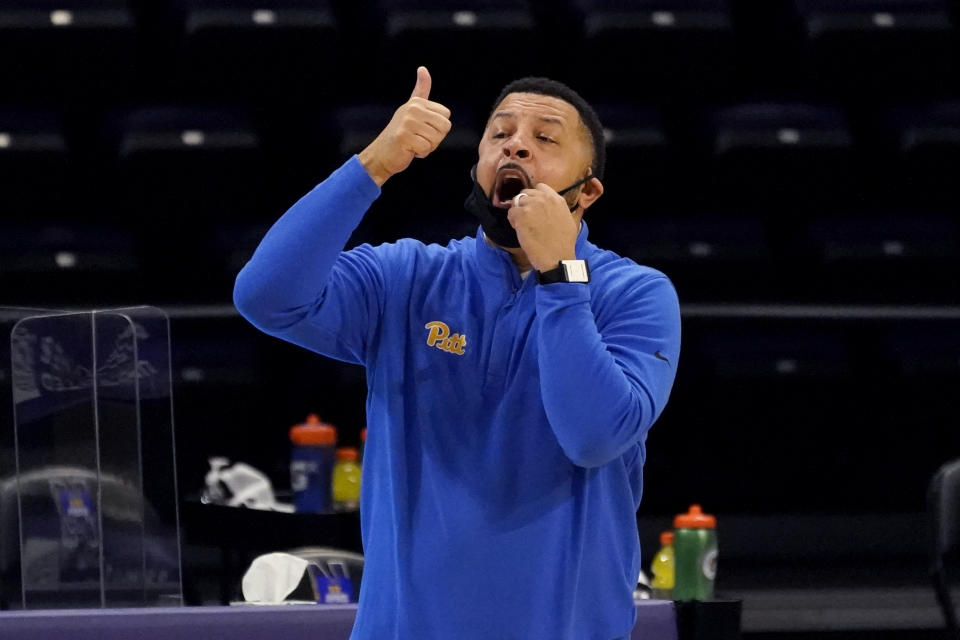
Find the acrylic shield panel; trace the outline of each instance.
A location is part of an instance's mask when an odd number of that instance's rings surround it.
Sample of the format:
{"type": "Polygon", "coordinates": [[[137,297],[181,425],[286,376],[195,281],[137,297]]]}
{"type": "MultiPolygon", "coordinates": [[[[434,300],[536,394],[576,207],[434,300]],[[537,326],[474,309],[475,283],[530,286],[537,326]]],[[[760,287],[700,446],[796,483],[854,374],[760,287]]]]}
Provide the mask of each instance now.
{"type": "Polygon", "coordinates": [[[169,323],[163,311],[149,307],[73,312],[0,309],[0,327],[9,338],[0,356],[5,375],[0,377],[4,417],[0,421],[0,577],[3,608],[124,607],[180,604],[182,599],[170,369],[169,323]]]}

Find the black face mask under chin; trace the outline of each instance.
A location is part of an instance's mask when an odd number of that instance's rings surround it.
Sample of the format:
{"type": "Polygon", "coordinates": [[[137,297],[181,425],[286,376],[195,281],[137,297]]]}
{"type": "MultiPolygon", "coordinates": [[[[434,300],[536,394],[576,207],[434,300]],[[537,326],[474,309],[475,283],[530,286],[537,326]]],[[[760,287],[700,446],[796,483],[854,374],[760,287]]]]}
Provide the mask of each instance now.
{"type": "MultiPolygon", "coordinates": [[[[476,164],[471,170],[471,176],[473,180],[473,188],[463,204],[467,211],[479,219],[484,232],[491,241],[504,248],[519,248],[520,244],[515,231],[508,221],[508,210],[494,206],[491,200],[476,181],[476,164]]],[[[560,196],[594,178],[593,173],[558,192],[560,196]]],[[[578,208],[579,203],[570,208],[571,213],[578,208]]]]}

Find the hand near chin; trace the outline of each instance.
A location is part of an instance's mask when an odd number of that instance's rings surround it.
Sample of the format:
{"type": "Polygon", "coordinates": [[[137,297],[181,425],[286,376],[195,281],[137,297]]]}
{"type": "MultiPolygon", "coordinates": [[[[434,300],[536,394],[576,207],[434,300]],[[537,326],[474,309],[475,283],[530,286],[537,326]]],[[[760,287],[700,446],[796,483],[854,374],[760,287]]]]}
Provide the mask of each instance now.
{"type": "Polygon", "coordinates": [[[551,187],[543,183],[538,183],[535,188],[525,189],[515,199],[515,204],[508,210],[508,220],[516,231],[519,242],[533,268],[539,271],[545,271],[556,268],[561,260],[576,259],[575,249],[578,232],[578,221],[571,213],[566,201],[551,187]]]}

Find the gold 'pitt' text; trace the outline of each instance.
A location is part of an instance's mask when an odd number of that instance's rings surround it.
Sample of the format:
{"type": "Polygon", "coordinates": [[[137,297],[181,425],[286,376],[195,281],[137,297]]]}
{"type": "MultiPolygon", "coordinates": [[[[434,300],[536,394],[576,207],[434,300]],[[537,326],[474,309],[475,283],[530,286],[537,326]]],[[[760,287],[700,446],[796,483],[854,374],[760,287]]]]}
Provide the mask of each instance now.
{"type": "Polygon", "coordinates": [[[428,346],[435,347],[447,352],[459,355],[465,355],[464,347],[466,346],[466,335],[454,334],[451,335],[448,325],[440,321],[433,321],[426,324],[425,328],[429,330],[427,341],[428,346]]]}

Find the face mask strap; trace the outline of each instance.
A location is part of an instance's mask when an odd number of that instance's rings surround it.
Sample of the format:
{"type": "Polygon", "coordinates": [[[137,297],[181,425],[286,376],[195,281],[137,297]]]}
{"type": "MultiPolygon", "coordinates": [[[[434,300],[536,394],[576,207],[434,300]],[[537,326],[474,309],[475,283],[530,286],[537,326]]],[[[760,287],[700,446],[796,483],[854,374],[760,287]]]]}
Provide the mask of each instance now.
{"type": "Polygon", "coordinates": [[[592,173],[582,179],[576,182],[560,191],[556,192],[561,196],[575,188],[585,183],[595,177],[592,173]]]}
{"type": "MultiPolygon", "coordinates": [[[[587,176],[564,189],[560,191],[558,191],[558,195],[562,195],[583,184],[595,177],[594,174],[590,173],[587,176]]],[[[579,202],[576,202],[570,209],[571,213],[580,207],[579,202]]]]}

